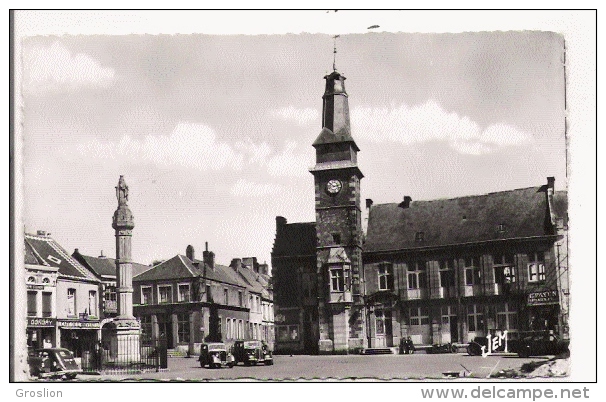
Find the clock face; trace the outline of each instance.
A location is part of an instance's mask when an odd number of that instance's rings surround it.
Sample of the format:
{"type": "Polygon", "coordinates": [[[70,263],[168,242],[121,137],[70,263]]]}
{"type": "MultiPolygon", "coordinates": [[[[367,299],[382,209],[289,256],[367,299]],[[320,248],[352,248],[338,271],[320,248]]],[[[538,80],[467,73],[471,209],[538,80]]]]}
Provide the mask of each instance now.
{"type": "Polygon", "coordinates": [[[333,179],[326,184],[326,189],[328,193],[334,195],[338,193],[341,189],[342,188],[342,184],[339,180],[333,179]]]}

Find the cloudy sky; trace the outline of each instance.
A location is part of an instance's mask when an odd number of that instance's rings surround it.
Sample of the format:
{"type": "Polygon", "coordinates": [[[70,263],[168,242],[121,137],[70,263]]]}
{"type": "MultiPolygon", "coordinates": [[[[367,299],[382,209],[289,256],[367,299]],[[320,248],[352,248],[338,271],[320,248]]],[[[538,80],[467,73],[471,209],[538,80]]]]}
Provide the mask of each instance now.
{"type": "MultiPolygon", "coordinates": [[[[184,253],[190,243],[200,254],[207,240],[219,263],[228,264],[232,258],[254,256],[269,263],[277,214],[293,222],[314,221],[313,178],[308,169],[314,164],[313,142],[321,130],[323,76],[333,70],[333,41],[329,33],[275,35],[100,35],[32,36],[22,40],[22,62],[24,223],[26,231],[46,230],[70,252],[77,247],[83,254],[114,256],[115,248],[111,218],[117,204],[114,188],[122,174],[130,188],[129,203],[135,217],[132,258],[142,264],[184,253]]],[[[380,28],[342,35],[337,41],[336,69],[347,77],[352,134],[360,148],[359,165],[365,177],[362,181],[362,199],[372,198],[375,203],[399,202],[404,195],[421,200],[486,193],[545,184],[547,176],[555,176],[557,189],[566,189],[566,145],[564,129],[564,37],[556,33],[530,31],[447,33],[387,33],[380,28]]]]}

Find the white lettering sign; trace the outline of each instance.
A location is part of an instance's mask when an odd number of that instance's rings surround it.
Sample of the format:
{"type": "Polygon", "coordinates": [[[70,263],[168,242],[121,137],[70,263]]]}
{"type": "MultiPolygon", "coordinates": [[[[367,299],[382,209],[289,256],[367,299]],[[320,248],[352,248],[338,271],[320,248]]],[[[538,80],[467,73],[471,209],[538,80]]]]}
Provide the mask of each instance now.
{"type": "Polygon", "coordinates": [[[490,333],[487,337],[487,346],[481,346],[482,353],[482,357],[486,357],[490,355],[494,352],[501,348],[504,343],[504,348],[502,351],[506,353],[508,352],[507,341],[507,331],[503,331],[501,335],[491,336],[490,333]],[[488,350],[485,349],[488,347],[488,350]]]}

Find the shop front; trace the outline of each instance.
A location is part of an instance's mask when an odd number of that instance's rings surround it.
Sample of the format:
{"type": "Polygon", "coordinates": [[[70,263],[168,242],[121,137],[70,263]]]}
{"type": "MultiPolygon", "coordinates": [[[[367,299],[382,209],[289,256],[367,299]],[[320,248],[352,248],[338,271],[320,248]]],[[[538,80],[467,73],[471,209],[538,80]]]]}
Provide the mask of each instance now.
{"type": "Polygon", "coordinates": [[[59,328],[60,338],[60,347],[65,348],[73,352],[75,357],[82,357],[83,353],[93,351],[100,338],[100,322],[97,320],[80,320],[58,319],[57,322],[57,327],[59,328]]]}
{"type": "Polygon", "coordinates": [[[56,340],[55,338],[56,318],[27,317],[27,342],[28,348],[35,349],[44,348],[48,348],[56,346],[56,340]]]}
{"type": "Polygon", "coordinates": [[[547,290],[543,291],[540,291],[528,293],[526,303],[528,311],[529,325],[529,329],[532,331],[554,331],[555,333],[559,333],[559,314],[560,310],[559,305],[559,299],[557,290],[547,290]]]}

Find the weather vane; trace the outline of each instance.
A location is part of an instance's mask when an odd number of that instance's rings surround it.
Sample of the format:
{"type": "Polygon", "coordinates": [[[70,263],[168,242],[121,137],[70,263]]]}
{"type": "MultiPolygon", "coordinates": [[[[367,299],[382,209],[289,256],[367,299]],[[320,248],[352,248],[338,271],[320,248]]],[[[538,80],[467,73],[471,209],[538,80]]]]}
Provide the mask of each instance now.
{"type": "Polygon", "coordinates": [[[336,45],[336,39],[340,37],[340,35],[335,35],[334,37],[333,35],[334,43],[333,60],[333,71],[336,71],[336,56],[337,52],[336,45]]]}

